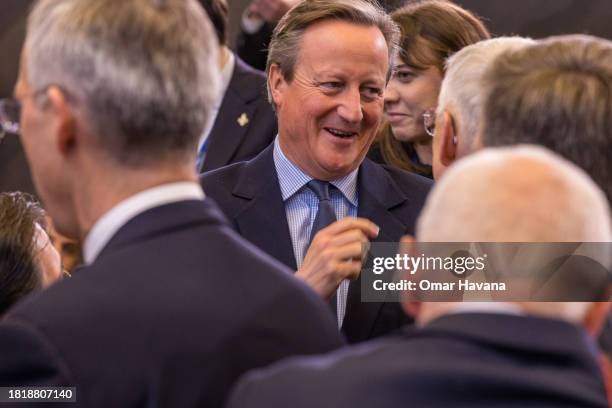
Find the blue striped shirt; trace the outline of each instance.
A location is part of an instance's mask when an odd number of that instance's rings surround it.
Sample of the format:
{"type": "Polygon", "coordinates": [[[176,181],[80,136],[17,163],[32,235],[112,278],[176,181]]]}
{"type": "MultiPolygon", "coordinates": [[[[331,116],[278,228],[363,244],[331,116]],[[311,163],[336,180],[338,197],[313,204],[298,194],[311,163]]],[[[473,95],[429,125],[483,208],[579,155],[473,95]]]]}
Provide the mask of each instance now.
{"type": "MultiPolygon", "coordinates": [[[[284,204],[295,257],[298,268],[302,265],[303,260],[308,248],[311,231],[318,209],[319,200],[315,193],[305,185],[313,178],[306,174],[286,157],[280,147],[277,136],[275,141],[273,156],[278,179],[284,204]]],[[[358,205],[357,180],[358,168],[340,179],[329,181],[335,188],[330,189],[330,199],[332,203],[338,220],[348,216],[357,217],[358,205]]],[[[341,326],[346,310],[349,280],[344,280],[338,288],[337,296],[338,326],[341,326]]]]}

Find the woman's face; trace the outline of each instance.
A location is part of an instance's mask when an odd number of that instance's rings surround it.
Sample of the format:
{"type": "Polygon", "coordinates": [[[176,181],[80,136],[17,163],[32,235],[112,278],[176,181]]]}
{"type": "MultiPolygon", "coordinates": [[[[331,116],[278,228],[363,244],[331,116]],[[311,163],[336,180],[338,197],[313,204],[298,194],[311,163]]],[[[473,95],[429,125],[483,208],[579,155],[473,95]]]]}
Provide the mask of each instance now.
{"type": "Polygon", "coordinates": [[[442,79],[441,73],[437,67],[433,66],[421,71],[409,67],[397,56],[395,61],[396,71],[389,83],[385,93],[385,112],[396,139],[407,142],[418,142],[432,138],[425,132],[422,115],[427,109],[436,107],[442,79]]]}

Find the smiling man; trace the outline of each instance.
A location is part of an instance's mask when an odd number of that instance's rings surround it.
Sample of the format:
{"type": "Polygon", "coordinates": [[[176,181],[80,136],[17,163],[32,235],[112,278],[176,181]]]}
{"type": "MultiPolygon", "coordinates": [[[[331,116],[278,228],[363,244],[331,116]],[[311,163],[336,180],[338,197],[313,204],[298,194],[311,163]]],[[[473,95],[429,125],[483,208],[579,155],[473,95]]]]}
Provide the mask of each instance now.
{"type": "Polygon", "coordinates": [[[251,161],[232,165],[204,175],[201,180],[206,193],[216,200],[242,236],[296,271],[296,276],[306,282],[323,297],[329,300],[340,326],[350,342],[361,341],[396,329],[408,320],[396,304],[362,303],[359,276],[363,261],[363,248],[370,240],[397,241],[405,232],[411,232],[430,186],[426,179],[394,169],[380,166],[364,158],[374,138],[383,114],[383,95],[391,70],[390,62],[396,51],[398,29],[384,11],[366,1],[316,0],[301,3],[286,14],[276,27],[270,47],[267,66],[269,97],[277,113],[279,133],[275,143],[251,161]]]}

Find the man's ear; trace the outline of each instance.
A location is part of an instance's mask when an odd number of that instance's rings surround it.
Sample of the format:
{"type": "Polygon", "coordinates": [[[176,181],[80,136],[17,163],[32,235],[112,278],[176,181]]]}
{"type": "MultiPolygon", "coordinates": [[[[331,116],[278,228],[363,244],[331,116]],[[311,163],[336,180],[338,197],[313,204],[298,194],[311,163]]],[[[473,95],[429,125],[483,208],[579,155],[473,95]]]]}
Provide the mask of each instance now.
{"type": "Polygon", "coordinates": [[[65,93],[59,88],[55,86],[51,86],[47,91],[47,96],[50,105],[49,107],[52,111],[55,117],[56,123],[56,143],[59,151],[64,155],[68,154],[73,150],[76,145],[77,140],[76,123],[74,115],[68,103],[65,93]]]}
{"type": "Polygon", "coordinates": [[[269,85],[272,99],[275,105],[278,107],[282,106],[283,98],[283,94],[286,87],[286,81],[278,64],[272,64],[269,69],[268,80],[269,85]]]}
{"type": "Polygon", "coordinates": [[[454,128],[453,119],[449,112],[445,110],[440,121],[440,135],[441,139],[440,148],[440,161],[443,165],[448,167],[456,160],[457,148],[457,136],[454,128]]]}

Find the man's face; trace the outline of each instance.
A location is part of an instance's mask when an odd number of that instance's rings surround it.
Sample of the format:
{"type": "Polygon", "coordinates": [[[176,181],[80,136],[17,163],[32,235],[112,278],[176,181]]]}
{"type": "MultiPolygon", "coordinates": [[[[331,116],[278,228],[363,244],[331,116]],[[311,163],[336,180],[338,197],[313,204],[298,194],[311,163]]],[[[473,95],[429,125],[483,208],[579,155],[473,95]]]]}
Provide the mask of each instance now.
{"type": "Polygon", "coordinates": [[[388,49],[383,35],[378,28],[357,25],[339,21],[324,21],[308,28],[304,33],[296,64],[294,78],[288,83],[276,69],[270,72],[270,83],[278,114],[280,143],[283,151],[290,160],[313,178],[324,180],[333,180],[346,175],[358,167],[366,154],[375,135],[383,114],[383,95],[388,67],[388,49]]]}
{"type": "Polygon", "coordinates": [[[58,150],[55,136],[58,132],[61,124],[55,111],[45,98],[44,90],[32,89],[27,79],[26,64],[26,57],[24,52],[21,59],[19,77],[15,89],[15,97],[21,104],[21,140],[29,165],[37,192],[42,200],[48,213],[56,220],[58,228],[73,233],[73,228],[64,225],[69,223],[63,221],[71,212],[67,204],[68,200],[65,189],[67,183],[62,183],[64,179],[62,169],[65,164],[58,150]]]}

